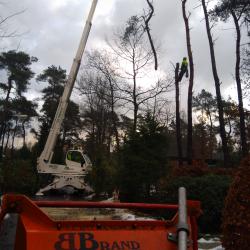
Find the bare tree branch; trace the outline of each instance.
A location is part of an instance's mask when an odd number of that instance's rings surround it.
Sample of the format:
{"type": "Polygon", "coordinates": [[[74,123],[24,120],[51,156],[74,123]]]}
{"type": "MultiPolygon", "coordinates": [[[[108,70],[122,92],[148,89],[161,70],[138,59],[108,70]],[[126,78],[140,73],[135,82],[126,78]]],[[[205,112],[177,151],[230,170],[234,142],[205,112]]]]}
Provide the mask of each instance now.
{"type": "Polygon", "coordinates": [[[154,45],[150,31],[149,24],[150,21],[154,13],[154,8],[152,2],[149,1],[151,0],[146,0],[148,4],[150,9],[150,14],[149,12],[147,19],[144,15],[143,17],[145,24],[145,29],[147,33],[151,47],[154,57],[155,65],[155,70],[157,70],[158,66],[158,62],[157,55],[154,45]]]}
{"type": "MultiPolygon", "coordinates": [[[[23,14],[26,10],[21,10],[23,11],[16,12],[4,18],[0,17],[0,26],[4,26],[2,25],[7,22],[10,18],[11,19],[16,16],[23,14]]],[[[7,31],[3,31],[3,32],[4,33],[0,34],[0,38],[2,38],[15,37],[20,36],[24,34],[17,34],[17,30],[15,30],[9,33],[7,31]]]]}

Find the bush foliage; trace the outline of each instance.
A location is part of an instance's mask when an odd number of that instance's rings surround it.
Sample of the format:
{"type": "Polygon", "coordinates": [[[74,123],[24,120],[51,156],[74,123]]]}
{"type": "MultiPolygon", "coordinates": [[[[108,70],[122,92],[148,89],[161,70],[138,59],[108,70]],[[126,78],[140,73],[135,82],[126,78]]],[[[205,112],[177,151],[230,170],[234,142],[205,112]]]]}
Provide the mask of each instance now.
{"type": "Polygon", "coordinates": [[[238,170],[231,185],[225,202],[225,206],[223,214],[223,245],[225,248],[227,250],[249,249],[250,243],[250,156],[242,161],[241,165],[238,170]]]}
{"type": "Polygon", "coordinates": [[[10,192],[23,194],[32,195],[38,190],[38,186],[36,168],[35,170],[34,166],[30,160],[6,160],[1,163],[1,171],[0,173],[2,182],[1,185],[1,192],[4,193],[10,192]]]}
{"type": "Polygon", "coordinates": [[[226,196],[231,180],[231,176],[213,175],[205,175],[200,177],[187,177],[189,176],[178,177],[172,180],[167,186],[162,194],[160,198],[161,202],[170,203],[174,203],[178,202],[178,188],[182,186],[186,188],[187,192],[187,198],[191,200],[200,200],[203,213],[198,220],[199,228],[202,233],[213,233],[220,232],[222,210],[224,205],[224,200],[226,196]],[[164,194],[164,198],[162,195],[164,194]]]}
{"type": "Polygon", "coordinates": [[[202,160],[193,160],[192,163],[192,165],[187,165],[189,164],[185,163],[181,166],[179,166],[177,161],[176,161],[172,163],[173,166],[172,171],[172,175],[176,177],[183,176],[195,177],[207,175],[223,175],[223,176],[227,175],[232,176],[236,169],[232,168],[210,167],[209,167],[207,163],[206,163],[202,160]]]}

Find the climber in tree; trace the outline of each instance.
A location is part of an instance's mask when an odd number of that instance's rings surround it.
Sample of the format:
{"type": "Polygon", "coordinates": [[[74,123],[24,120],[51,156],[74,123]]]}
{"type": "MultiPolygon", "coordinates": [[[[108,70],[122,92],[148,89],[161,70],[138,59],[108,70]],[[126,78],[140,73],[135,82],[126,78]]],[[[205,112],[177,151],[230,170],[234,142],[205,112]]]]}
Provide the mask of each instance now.
{"type": "Polygon", "coordinates": [[[188,77],[188,62],[186,57],[184,57],[181,65],[181,70],[179,74],[178,81],[179,82],[181,82],[182,79],[185,73],[186,73],[186,77],[188,77]]]}

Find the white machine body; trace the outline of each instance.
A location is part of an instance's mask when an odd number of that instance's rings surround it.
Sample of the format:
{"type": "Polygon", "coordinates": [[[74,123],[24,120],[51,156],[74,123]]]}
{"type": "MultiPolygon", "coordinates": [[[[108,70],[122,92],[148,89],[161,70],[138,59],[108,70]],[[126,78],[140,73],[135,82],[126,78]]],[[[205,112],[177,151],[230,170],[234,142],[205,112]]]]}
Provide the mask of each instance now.
{"type": "Polygon", "coordinates": [[[66,83],[64,89],[64,91],[60,100],[48,137],[43,151],[38,159],[37,169],[38,173],[51,174],[54,176],[54,181],[50,184],[44,188],[40,189],[37,193],[37,195],[43,195],[43,192],[47,191],[51,189],[57,189],[61,188],[65,186],[71,186],[77,189],[90,189],[85,182],[84,178],[92,166],[88,156],[79,150],[69,150],[67,153],[65,163],[67,165],[52,164],[51,162],[53,155],[55,145],[60,132],[61,126],[64,119],[68,103],[74,86],[81,62],[82,57],[85,49],[89,34],[92,25],[92,21],[95,10],[98,0],[93,0],[91,7],[83,32],[77,52],[74,60],[66,83]]]}

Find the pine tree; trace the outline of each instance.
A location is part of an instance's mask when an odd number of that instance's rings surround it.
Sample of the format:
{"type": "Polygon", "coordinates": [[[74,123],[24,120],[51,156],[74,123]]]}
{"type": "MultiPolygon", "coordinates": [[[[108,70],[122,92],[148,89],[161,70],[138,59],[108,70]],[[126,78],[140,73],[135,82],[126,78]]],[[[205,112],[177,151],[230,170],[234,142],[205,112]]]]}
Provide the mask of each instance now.
{"type": "Polygon", "coordinates": [[[160,125],[150,113],[147,113],[144,117],[139,120],[138,129],[139,131],[135,133],[131,133],[127,140],[125,142],[122,151],[121,187],[121,193],[123,197],[132,201],[145,200],[150,198],[152,190],[157,188],[160,178],[166,173],[167,161],[168,140],[165,132],[165,128],[160,125]]]}
{"type": "MultiPolygon", "coordinates": [[[[38,141],[40,152],[44,146],[51,126],[53,121],[60,98],[63,92],[66,79],[66,71],[59,67],[52,65],[46,69],[37,77],[37,81],[42,82],[46,82],[48,85],[42,90],[43,98],[42,98],[44,102],[41,110],[42,116],[38,119],[41,123],[39,141],[38,141]]],[[[56,147],[55,151],[59,151],[61,155],[62,153],[62,149],[64,144],[66,140],[69,140],[69,145],[72,139],[77,139],[73,137],[78,137],[77,129],[79,129],[81,125],[79,108],[78,104],[77,104],[70,100],[68,106],[63,124],[61,130],[60,142],[56,147]]],[[[62,155],[58,159],[63,162],[62,155]]]]}
{"type": "MultiPolygon", "coordinates": [[[[7,81],[0,84],[0,88],[5,95],[4,99],[1,103],[1,109],[0,107],[1,112],[0,125],[0,141],[4,139],[6,131],[6,124],[11,117],[10,110],[10,106],[13,89],[14,91],[14,96],[22,96],[23,93],[27,91],[27,88],[30,83],[30,79],[34,76],[34,74],[31,69],[31,64],[37,61],[37,58],[32,57],[26,53],[21,51],[20,52],[14,51],[9,51],[7,52],[3,52],[0,56],[0,70],[4,71],[7,76],[7,81]]],[[[2,147],[1,149],[0,156],[2,155],[2,147]]]]}

